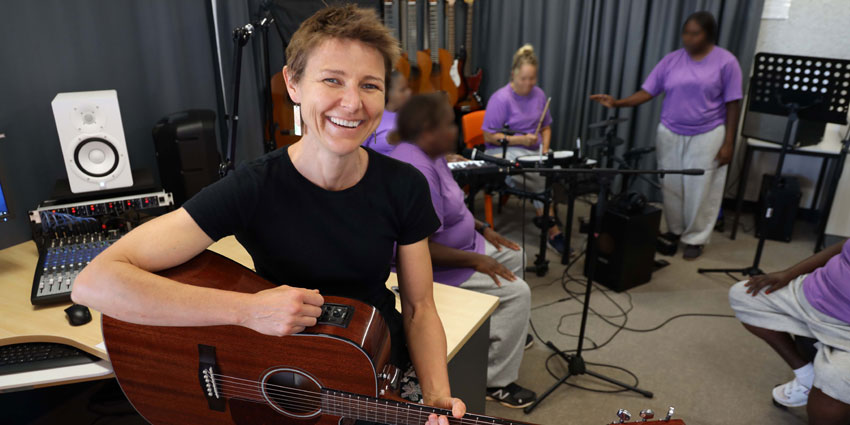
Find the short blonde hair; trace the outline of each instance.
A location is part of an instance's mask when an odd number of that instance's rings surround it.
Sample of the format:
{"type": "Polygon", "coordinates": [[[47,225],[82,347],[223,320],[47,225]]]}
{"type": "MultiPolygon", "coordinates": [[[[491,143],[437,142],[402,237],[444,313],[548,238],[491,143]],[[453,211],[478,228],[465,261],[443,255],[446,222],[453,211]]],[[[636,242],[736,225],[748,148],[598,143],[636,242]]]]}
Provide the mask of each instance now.
{"type": "Polygon", "coordinates": [[[525,44],[517,50],[513,57],[513,60],[511,70],[512,74],[520,69],[522,65],[529,64],[538,67],[538,60],[535,54],[533,46],[530,44],[525,44]]]}
{"type": "Polygon", "coordinates": [[[343,39],[359,41],[378,50],[384,60],[385,68],[385,83],[388,79],[394,64],[400,55],[399,43],[379,20],[374,10],[359,8],[352,4],[341,6],[331,6],[320,10],[302,23],[294,34],[286,50],[287,66],[291,73],[291,77],[295,82],[299,81],[304,72],[310,53],[322,43],[330,39],[343,39]]]}

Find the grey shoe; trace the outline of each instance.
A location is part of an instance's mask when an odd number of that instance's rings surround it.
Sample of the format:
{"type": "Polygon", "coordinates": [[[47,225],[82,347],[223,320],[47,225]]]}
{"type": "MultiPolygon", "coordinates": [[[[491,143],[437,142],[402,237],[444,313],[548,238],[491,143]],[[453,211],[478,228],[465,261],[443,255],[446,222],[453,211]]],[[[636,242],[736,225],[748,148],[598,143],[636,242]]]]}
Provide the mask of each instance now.
{"type": "Polygon", "coordinates": [[[694,260],[698,258],[702,254],[703,250],[703,245],[694,245],[686,244],[683,251],[683,259],[688,260],[694,260]]]}

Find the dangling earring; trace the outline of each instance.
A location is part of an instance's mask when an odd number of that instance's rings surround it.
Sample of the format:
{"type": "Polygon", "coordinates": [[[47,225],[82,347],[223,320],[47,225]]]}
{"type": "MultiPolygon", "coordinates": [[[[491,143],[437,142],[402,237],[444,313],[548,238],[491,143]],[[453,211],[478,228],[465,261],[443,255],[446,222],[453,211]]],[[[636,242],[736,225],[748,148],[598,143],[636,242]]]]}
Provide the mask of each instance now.
{"type": "Polygon", "coordinates": [[[293,107],[294,119],[294,134],[298,136],[302,136],[302,127],[301,114],[300,103],[296,103],[293,107]]]}

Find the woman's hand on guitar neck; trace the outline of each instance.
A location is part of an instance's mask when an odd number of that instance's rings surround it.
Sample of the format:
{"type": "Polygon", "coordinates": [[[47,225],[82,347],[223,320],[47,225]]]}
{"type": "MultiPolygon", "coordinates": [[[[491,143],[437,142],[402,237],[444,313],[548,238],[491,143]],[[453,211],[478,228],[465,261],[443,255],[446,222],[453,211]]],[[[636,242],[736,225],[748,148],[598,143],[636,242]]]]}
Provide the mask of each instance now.
{"type": "Polygon", "coordinates": [[[239,324],[263,334],[275,336],[283,336],[298,333],[317,323],[317,319],[321,314],[324,301],[318,290],[312,290],[281,285],[282,286],[261,291],[251,295],[241,311],[239,324]]]}
{"type": "MultiPolygon", "coordinates": [[[[461,399],[452,397],[443,397],[425,403],[444,409],[451,410],[453,418],[462,418],[466,412],[466,408],[465,404],[461,399]]],[[[449,425],[448,419],[444,416],[440,416],[433,414],[429,416],[429,418],[425,425],[449,425]]]]}

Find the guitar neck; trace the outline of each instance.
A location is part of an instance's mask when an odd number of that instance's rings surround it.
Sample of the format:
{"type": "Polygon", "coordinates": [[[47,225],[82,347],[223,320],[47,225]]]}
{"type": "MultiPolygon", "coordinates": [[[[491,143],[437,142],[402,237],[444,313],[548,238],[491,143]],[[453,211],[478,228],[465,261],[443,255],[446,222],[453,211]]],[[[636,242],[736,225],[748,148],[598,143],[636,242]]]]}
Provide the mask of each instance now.
{"type": "Polygon", "coordinates": [[[407,1],[406,11],[407,19],[407,41],[408,59],[413,67],[417,64],[416,53],[418,49],[417,36],[417,20],[416,1],[407,1]]]}
{"type": "Polygon", "coordinates": [[[473,1],[468,0],[467,3],[468,7],[466,13],[465,44],[465,50],[467,55],[465,63],[465,67],[464,72],[467,75],[471,74],[472,42],[472,35],[473,13],[473,1]]]}
{"type": "Polygon", "coordinates": [[[446,43],[447,45],[447,49],[452,57],[453,59],[455,56],[455,37],[456,39],[455,25],[454,4],[450,1],[446,6],[446,16],[448,31],[446,43]]]}
{"type": "Polygon", "coordinates": [[[399,39],[398,23],[396,21],[396,17],[394,13],[393,1],[384,1],[383,7],[384,17],[384,24],[390,29],[392,34],[395,39],[399,39]]]}
{"type": "Polygon", "coordinates": [[[370,397],[339,391],[322,389],[322,411],[326,414],[360,420],[369,422],[390,423],[402,425],[419,425],[426,422],[430,414],[444,415],[448,418],[451,425],[474,425],[478,424],[495,425],[532,425],[527,423],[474,414],[467,414],[461,419],[451,417],[451,411],[428,406],[370,397]]]}
{"type": "Polygon", "coordinates": [[[429,41],[428,46],[430,53],[432,63],[436,63],[439,61],[438,56],[438,51],[437,8],[437,0],[431,0],[428,4],[429,8],[428,21],[428,39],[429,41]]]}

